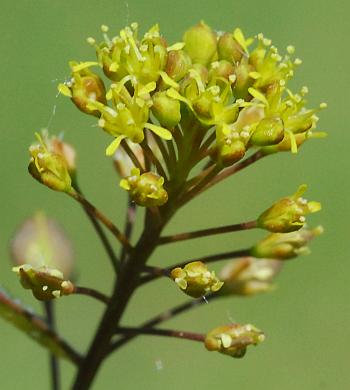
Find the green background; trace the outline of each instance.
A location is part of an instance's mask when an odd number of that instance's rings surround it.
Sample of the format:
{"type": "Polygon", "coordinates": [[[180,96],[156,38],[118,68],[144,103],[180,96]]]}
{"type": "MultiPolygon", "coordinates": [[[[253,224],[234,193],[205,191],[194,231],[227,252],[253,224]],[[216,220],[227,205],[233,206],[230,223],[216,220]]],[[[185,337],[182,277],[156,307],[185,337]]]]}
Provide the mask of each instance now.
{"type": "MultiPolygon", "coordinates": [[[[213,189],[182,210],[168,227],[167,233],[238,222],[253,218],[276,199],[295,190],[303,182],[309,185],[308,198],[323,201],[323,211],[310,219],[312,226],[322,222],[326,233],[312,244],[312,255],[288,262],[278,280],[278,289],[273,293],[245,299],[229,299],[203,306],[166,324],[175,328],[203,332],[233,319],[240,323],[250,322],[267,332],[267,341],[257,348],[251,348],[244,359],[237,360],[207,351],[199,344],[172,339],[144,337],[130,344],[106,362],[95,383],[93,389],[210,389],[348,389],[350,380],[349,351],[350,328],[348,235],[349,205],[349,164],[348,151],[350,136],[346,114],[349,110],[349,77],[348,16],[350,8],[348,1],[270,1],[164,1],[20,0],[2,1],[0,18],[1,40],[0,147],[1,152],[0,175],[0,284],[36,309],[41,309],[28,292],[22,290],[10,270],[8,242],[19,223],[39,208],[62,223],[75,244],[77,267],[80,285],[95,286],[108,293],[111,287],[112,273],[102,249],[81,209],[69,198],[38,185],[27,173],[27,148],[33,139],[33,133],[48,124],[54,105],[57,111],[50,124],[51,132],[65,131],[65,139],[76,146],[79,156],[79,175],[81,184],[89,198],[121,225],[124,218],[125,194],[118,187],[118,179],[103,151],[110,138],[92,125],[94,120],[80,113],[63,97],[56,98],[56,84],[69,75],[67,61],[94,59],[93,50],[84,42],[87,36],[100,37],[99,26],[103,23],[117,31],[129,22],[138,21],[143,31],[158,21],[164,34],[171,43],[180,39],[184,30],[202,19],[218,30],[231,30],[239,25],[248,36],[263,32],[279,49],[293,43],[303,61],[293,83],[294,89],[306,84],[310,90],[310,106],[326,101],[330,107],[321,114],[319,129],[329,131],[328,139],[309,141],[297,155],[281,154],[264,160],[213,189]],[[162,361],[162,369],[156,368],[162,361]]],[[[0,321],[0,389],[49,389],[46,352],[5,322],[0,321]]],[[[88,298],[71,297],[58,300],[59,326],[63,335],[84,351],[103,308],[88,298]]],[[[154,255],[151,263],[160,265],[225,250],[244,247],[262,236],[264,232],[248,232],[214,238],[206,238],[163,248],[154,255]]],[[[185,299],[168,281],[160,281],[136,294],[126,315],[124,324],[135,324],[185,299]]],[[[72,366],[63,362],[64,389],[68,389],[74,374],[72,366]]]]}

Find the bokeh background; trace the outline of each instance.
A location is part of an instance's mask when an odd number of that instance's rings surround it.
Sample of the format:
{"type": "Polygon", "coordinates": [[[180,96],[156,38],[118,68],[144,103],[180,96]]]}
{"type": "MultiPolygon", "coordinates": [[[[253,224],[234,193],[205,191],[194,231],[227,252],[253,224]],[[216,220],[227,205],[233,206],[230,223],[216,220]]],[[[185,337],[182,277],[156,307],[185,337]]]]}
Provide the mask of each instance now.
{"type": "MultiPolygon", "coordinates": [[[[109,138],[92,125],[94,120],[78,112],[68,99],[56,96],[56,85],[69,75],[67,63],[70,59],[86,60],[94,58],[93,50],[84,42],[87,36],[100,37],[99,26],[104,23],[117,31],[129,22],[138,21],[143,31],[158,21],[164,35],[171,41],[180,40],[183,30],[202,19],[218,30],[231,30],[239,25],[248,36],[263,32],[280,49],[294,43],[303,62],[295,77],[294,88],[308,85],[310,106],[326,101],[330,107],[321,114],[319,129],[329,131],[328,139],[309,141],[297,155],[285,154],[268,158],[214,188],[181,211],[167,229],[168,233],[237,222],[252,218],[282,195],[292,193],[300,183],[309,183],[308,198],[322,201],[324,211],[310,218],[312,226],[322,222],[326,233],[312,244],[312,254],[287,263],[278,280],[278,289],[273,293],[245,299],[230,299],[203,306],[170,322],[165,326],[204,332],[232,319],[242,323],[251,322],[266,332],[268,340],[256,349],[251,348],[244,359],[238,360],[205,351],[201,344],[146,336],[135,340],[106,362],[94,385],[94,389],[191,389],[228,388],[281,390],[348,389],[350,381],[349,352],[350,327],[349,200],[349,156],[350,133],[348,127],[349,51],[348,47],[350,2],[343,0],[246,1],[240,0],[192,1],[80,0],[2,1],[0,19],[1,40],[0,147],[1,154],[0,173],[0,284],[33,308],[41,310],[28,292],[22,290],[11,270],[8,251],[9,240],[20,222],[41,208],[64,226],[75,245],[76,265],[80,284],[99,288],[108,293],[111,287],[112,272],[104,253],[81,209],[71,199],[37,184],[27,173],[27,147],[33,141],[33,132],[49,124],[51,132],[65,132],[66,140],[75,145],[79,156],[79,175],[81,184],[89,198],[121,225],[124,215],[126,199],[104,150],[109,138]]],[[[47,352],[0,319],[0,389],[49,389],[47,352]]],[[[103,308],[88,298],[72,297],[57,301],[60,331],[80,350],[85,350],[103,308]]],[[[151,263],[160,265],[218,251],[244,247],[262,236],[264,232],[248,232],[202,239],[163,248],[155,253],[151,263]]],[[[136,294],[125,317],[125,324],[135,324],[185,299],[168,281],[159,281],[136,294]]],[[[63,361],[63,388],[68,389],[74,374],[73,366],[63,361]]]]}

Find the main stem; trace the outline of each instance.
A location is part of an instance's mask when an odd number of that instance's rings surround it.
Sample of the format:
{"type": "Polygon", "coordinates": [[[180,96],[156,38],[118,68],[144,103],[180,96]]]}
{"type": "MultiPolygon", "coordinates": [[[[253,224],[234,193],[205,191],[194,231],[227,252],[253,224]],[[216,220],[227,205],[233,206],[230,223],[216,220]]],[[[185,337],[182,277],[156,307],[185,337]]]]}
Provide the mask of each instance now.
{"type": "Polygon", "coordinates": [[[110,342],[112,338],[130,299],[138,285],[140,272],[157,245],[158,240],[163,226],[156,226],[152,220],[147,223],[143,233],[139,241],[121,266],[111,299],[109,306],[106,308],[94,338],[86,356],[81,363],[72,390],[84,390],[89,389],[101,365],[106,354],[110,347],[110,342]]]}

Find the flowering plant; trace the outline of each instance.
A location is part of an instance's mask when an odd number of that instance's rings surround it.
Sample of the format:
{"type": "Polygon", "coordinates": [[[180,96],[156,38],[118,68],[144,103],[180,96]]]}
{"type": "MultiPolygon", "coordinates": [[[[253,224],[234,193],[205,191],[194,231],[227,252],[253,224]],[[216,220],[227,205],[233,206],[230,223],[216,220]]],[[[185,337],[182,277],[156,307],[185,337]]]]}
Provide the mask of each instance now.
{"type": "Polygon", "coordinates": [[[158,328],[159,324],[206,301],[235,295],[248,296],[272,290],[274,278],[281,269],[284,261],[306,252],[308,242],[322,232],[322,228],[307,229],[305,216],[321,209],[320,203],[302,198],[307,186],[301,185],[295,194],[281,198],[259,216],[245,222],[164,236],[163,230],[177,211],[203,192],[261,159],[282,152],[297,153],[305,141],[325,135],[316,131],[319,111],[326,107],[325,102],[313,110],[306,107],[307,88],[303,87],[299,93],[293,93],[287,86],[301,60],[293,57],[294,47],[288,46],[283,56],[262,33],[247,39],[238,27],[231,32],[216,32],[202,22],[184,32],[182,41],[169,45],[161,34],[158,25],[152,26],[141,38],[135,22],[111,38],[108,26],[102,26],[103,40],[100,44],[92,37],[86,41],[95,48],[97,57],[94,61],[70,61],[71,79],[58,86],[59,92],[70,98],[79,110],[97,120],[97,125],[112,138],[105,152],[112,160],[120,179],[120,187],[127,192],[128,203],[125,229],[120,229],[111,219],[89,202],[79,187],[74,148],[62,140],[47,133],[37,134],[38,141],[30,147],[29,173],[39,182],[49,188],[66,194],[81,205],[93,225],[115,272],[115,281],[112,293],[108,296],[92,287],[80,287],[74,279],[72,257],[69,241],[55,223],[41,214],[27,221],[17,233],[12,243],[12,254],[22,286],[31,290],[35,298],[44,302],[47,318],[40,318],[0,291],[0,314],[51,351],[53,387],[58,389],[57,357],[66,358],[78,367],[73,389],[86,389],[90,387],[102,363],[108,356],[139,335],[146,334],[175,337],[200,342],[210,351],[216,351],[237,358],[244,356],[248,346],[260,344],[265,337],[262,331],[250,324],[232,324],[219,326],[205,334],[158,328]],[[203,237],[256,228],[270,231],[268,236],[250,247],[182,261],[170,267],[152,266],[147,264],[157,246],[203,237]],[[59,336],[53,322],[53,301],[59,298],[68,299],[71,294],[83,294],[103,302],[105,308],[95,335],[86,354],[81,354],[59,336]],[[139,326],[129,327],[122,326],[123,314],[134,292],[159,277],[166,277],[192,300],[152,318],[139,326]],[[132,232],[138,206],[145,208],[144,228],[139,238],[133,239],[132,232]],[[221,260],[230,260],[218,277],[210,267],[210,263],[221,260]],[[117,255],[106,233],[107,229],[119,243],[122,250],[117,255]]]}

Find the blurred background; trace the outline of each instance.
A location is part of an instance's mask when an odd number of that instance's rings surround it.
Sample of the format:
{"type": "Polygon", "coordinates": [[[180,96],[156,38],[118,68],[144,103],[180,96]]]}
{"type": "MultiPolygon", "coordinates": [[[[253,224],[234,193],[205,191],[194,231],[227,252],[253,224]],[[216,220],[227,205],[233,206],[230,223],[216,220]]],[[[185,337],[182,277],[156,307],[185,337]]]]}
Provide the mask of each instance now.
{"type": "MultiPolygon", "coordinates": [[[[350,294],[349,233],[349,150],[350,135],[346,118],[349,102],[344,94],[349,86],[349,51],[346,47],[349,34],[349,2],[342,0],[326,1],[218,0],[214,1],[104,0],[96,1],[20,0],[2,2],[0,19],[1,41],[0,147],[1,151],[0,178],[0,285],[40,312],[41,308],[28,291],[22,290],[11,268],[8,247],[11,236],[24,219],[41,209],[61,223],[74,243],[79,284],[98,288],[108,293],[111,287],[112,270],[90,224],[80,208],[71,199],[37,184],[27,173],[28,145],[34,140],[34,131],[48,126],[52,133],[64,132],[66,140],[74,145],[78,151],[79,179],[87,197],[121,226],[124,220],[126,196],[118,187],[118,179],[104,151],[110,138],[93,125],[94,119],[82,114],[65,98],[57,96],[57,84],[69,76],[68,60],[94,60],[94,51],[84,41],[89,36],[100,37],[100,24],[108,24],[114,32],[134,21],[139,22],[142,32],[158,21],[162,32],[169,42],[179,41],[185,29],[203,19],[215,29],[231,31],[239,25],[248,37],[263,32],[282,51],[289,43],[296,46],[296,55],[304,61],[292,83],[295,90],[306,84],[310,89],[309,107],[327,101],[329,108],[320,115],[319,129],[329,132],[328,139],[309,141],[297,155],[281,154],[265,159],[206,193],[181,211],[167,228],[168,233],[233,223],[251,219],[281,196],[293,193],[300,183],[309,184],[307,198],[322,201],[323,211],[309,218],[311,227],[322,223],[326,233],[311,244],[312,254],[287,263],[278,279],[278,288],[275,292],[250,298],[232,298],[205,305],[166,323],[166,327],[203,332],[232,320],[242,323],[251,322],[266,332],[267,340],[257,348],[251,348],[241,361],[206,351],[202,345],[180,340],[144,336],[129,344],[105,363],[94,385],[93,389],[192,389],[227,388],[280,390],[299,389],[348,389],[350,379],[349,360],[350,321],[349,298],[350,294]]],[[[2,389],[49,389],[47,353],[28,338],[0,319],[0,381],[2,389]]],[[[87,298],[73,296],[57,301],[59,331],[83,352],[93,333],[103,306],[87,298]]],[[[205,238],[162,248],[155,253],[151,264],[164,265],[194,257],[247,246],[263,236],[265,232],[247,232],[213,238],[205,238]]],[[[186,299],[169,281],[159,281],[136,294],[124,319],[124,324],[137,324],[157,313],[186,299]]],[[[75,368],[63,361],[63,389],[69,389],[75,368]]]]}

